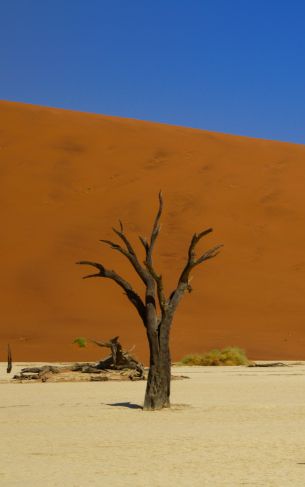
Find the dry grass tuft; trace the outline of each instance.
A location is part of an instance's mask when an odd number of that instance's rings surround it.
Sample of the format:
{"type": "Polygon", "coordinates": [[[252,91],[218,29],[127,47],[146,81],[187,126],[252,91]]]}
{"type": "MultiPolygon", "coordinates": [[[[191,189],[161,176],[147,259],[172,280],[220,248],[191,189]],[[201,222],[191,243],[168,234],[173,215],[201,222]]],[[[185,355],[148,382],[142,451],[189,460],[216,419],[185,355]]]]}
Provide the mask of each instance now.
{"type": "Polygon", "coordinates": [[[215,366],[220,365],[225,366],[248,365],[252,362],[247,358],[244,350],[238,347],[227,347],[223,349],[214,349],[207,352],[203,354],[191,354],[187,355],[181,359],[180,364],[183,365],[215,366]]]}

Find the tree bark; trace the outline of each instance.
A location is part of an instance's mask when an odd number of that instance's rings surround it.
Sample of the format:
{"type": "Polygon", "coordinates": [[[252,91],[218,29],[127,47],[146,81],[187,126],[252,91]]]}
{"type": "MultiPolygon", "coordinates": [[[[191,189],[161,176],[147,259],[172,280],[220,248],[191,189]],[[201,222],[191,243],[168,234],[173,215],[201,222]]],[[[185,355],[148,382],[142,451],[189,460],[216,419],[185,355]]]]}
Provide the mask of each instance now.
{"type": "Polygon", "coordinates": [[[163,320],[155,331],[148,326],[147,332],[150,354],[150,364],[144,403],[144,410],[155,410],[170,407],[170,394],[171,372],[171,361],[169,343],[169,332],[171,323],[165,319],[163,320]]]}
{"type": "Polygon", "coordinates": [[[12,369],[12,364],[13,366],[12,360],[12,356],[10,344],[8,344],[7,362],[7,373],[11,373],[12,369]]]}
{"type": "Polygon", "coordinates": [[[170,370],[171,366],[169,358],[166,354],[162,354],[158,351],[150,349],[150,365],[144,402],[144,410],[157,410],[166,407],[170,407],[170,370]]]}

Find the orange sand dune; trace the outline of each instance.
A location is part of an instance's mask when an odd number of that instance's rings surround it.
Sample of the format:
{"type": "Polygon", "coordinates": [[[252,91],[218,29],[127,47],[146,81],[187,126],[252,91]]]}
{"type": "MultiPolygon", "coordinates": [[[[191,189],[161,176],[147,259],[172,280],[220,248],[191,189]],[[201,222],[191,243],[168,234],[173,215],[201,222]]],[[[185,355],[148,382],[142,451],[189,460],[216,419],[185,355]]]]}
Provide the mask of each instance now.
{"type": "Polygon", "coordinates": [[[186,296],[178,310],[172,333],[173,360],[187,353],[231,345],[243,346],[251,357],[263,359],[305,359],[305,207],[304,202],[305,146],[240,137],[151,123],[7,102],[0,102],[0,150],[2,245],[0,355],[4,361],[7,341],[11,343],[15,359],[20,361],[85,360],[98,358],[102,353],[96,346],[78,350],[72,342],[76,336],[105,339],[118,334],[126,346],[136,345],[136,353],[141,360],[147,357],[145,332],[129,302],[113,282],[99,279],[81,280],[82,276],[91,270],[73,264],[80,259],[98,260],[121,273],[141,291],[141,284],[122,257],[99,243],[99,239],[112,237],[111,228],[120,217],[139,251],[138,234],[148,234],[157,204],[157,192],[162,187],[165,201],[162,231],[156,249],[156,266],[163,272],[168,292],[172,289],[183,264],[189,240],[193,232],[212,226],[216,231],[202,243],[201,249],[217,243],[226,244],[221,254],[194,271],[193,293],[186,296]]]}

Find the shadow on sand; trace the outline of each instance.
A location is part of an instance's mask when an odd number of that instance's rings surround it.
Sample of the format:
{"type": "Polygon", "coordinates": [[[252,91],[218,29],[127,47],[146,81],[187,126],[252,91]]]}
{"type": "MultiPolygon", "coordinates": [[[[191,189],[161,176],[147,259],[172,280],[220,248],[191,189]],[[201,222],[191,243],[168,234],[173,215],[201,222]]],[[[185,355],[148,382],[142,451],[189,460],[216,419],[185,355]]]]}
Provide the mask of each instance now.
{"type": "Polygon", "coordinates": [[[143,409],[143,406],[140,406],[140,405],[128,402],[123,402],[119,403],[115,403],[107,404],[108,406],[117,407],[124,407],[132,409],[143,409]]]}

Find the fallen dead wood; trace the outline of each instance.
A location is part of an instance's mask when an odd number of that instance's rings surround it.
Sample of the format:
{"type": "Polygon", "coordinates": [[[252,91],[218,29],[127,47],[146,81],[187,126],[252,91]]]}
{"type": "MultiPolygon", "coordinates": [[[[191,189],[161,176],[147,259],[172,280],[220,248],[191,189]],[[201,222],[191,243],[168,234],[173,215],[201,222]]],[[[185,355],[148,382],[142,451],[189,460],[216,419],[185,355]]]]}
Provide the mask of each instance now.
{"type": "Polygon", "coordinates": [[[98,341],[92,340],[90,341],[101,347],[105,347],[110,349],[111,355],[96,363],[77,363],[67,366],[56,367],[51,365],[46,365],[39,367],[35,367],[23,368],[20,373],[14,376],[13,379],[20,382],[27,381],[57,382],[62,381],[82,381],[86,380],[91,381],[122,380],[141,380],[146,379],[143,365],[127,351],[124,351],[117,335],[108,341],[98,341]]]}
{"type": "Polygon", "coordinates": [[[78,367],[70,366],[58,367],[58,371],[54,371],[52,366],[45,366],[40,368],[28,369],[30,368],[22,369],[20,373],[14,376],[13,379],[16,382],[27,382],[31,381],[40,382],[73,382],[96,381],[119,380],[146,380],[146,374],[140,375],[134,369],[114,370],[100,370],[95,367],[95,364],[91,364],[90,368],[87,364],[83,369],[78,367]]]}
{"type": "Polygon", "coordinates": [[[51,366],[46,366],[21,369],[21,372],[13,377],[13,381],[24,382],[32,381],[41,382],[63,382],[96,381],[119,380],[146,380],[146,374],[143,367],[141,371],[134,369],[128,369],[128,368],[116,370],[112,369],[98,369],[97,364],[91,363],[93,364],[73,364],[70,366],[55,367],[51,366]]]}
{"type": "MultiPolygon", "coordinates": [[[[101,381],[101,382],[114,380],[127,381],[147,380],[147,372],[144,367],[136,358],[131,355],[129,351],[124,351],[119,341],[117,336],[106,342],[90,340],[94,343],[101,347],[110,348],[111,354],[97,363],[75,363],[70,365],[60,366],[46,365],[39,367],[31,367],[23,368],[20,373],[14,376],[13,380],[17,382],[27,382],[31,381],[42,382],[68,382],[91,381],[101,381]]],[[[181,379],[186,378],[185,376],[172,376],[172,379],[181,379]]]]}
{"type": "Polygon", "coordinates": [[[270,363],[252,363],[247,366],[250,367],[276,367],[283,366],[287,366],[289,365],[281,362],[272,362],[270,363]]]}
{"type": "MultiPolygon", "coordinates": [[[[93,363],[89,372],[88,365],[85,366],[85,370],[80,370],[79,363],[76,371],[74,365],[59,367],[57,372],[53,371],[54,367],[52,366],[48,366],[22,369],[21,372],[13,377],[13,382],[18,383],[41,382],[84,382],[125,381],[130,381],[147,380],[147,370],[144,370],[142,375],[140,376],[137,370],[133,369],[111,370],[99,370],[95,368],[93,363]],[[30,372],[33,368],[36,372],[30,372]]],[[[172,375],[171,380],[182,380],[190,377],[182,375],[172,375]]]]}
{"type": "Polygon", "coordinates": [[[98,376],[92,376],[90,377],[90,381],[107,381],[109,380],[108,377],[104,376],[100,376],[100,375],[98,376]]]}
{"type": "Polygon", "coordinates": [[[91,342],[96,344],[97,346],[109,348],[111,352],[111,355],[102,360],[97,364],[97,368],[102,369],[109,368],[117,370],[123,369],[125,368],[138,370],[140,374],[140,372],[144,370],[142,364],[134,357],[127,351],[124,351],[120,342],[119,341],[119,335],[107,341],[102,341],[90,340],[91,342]]]}

